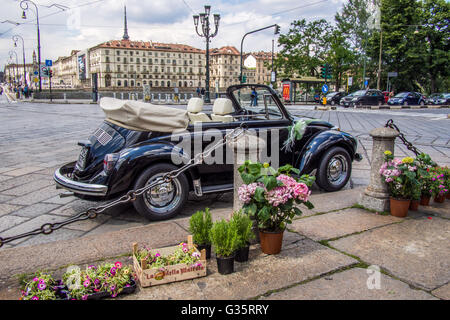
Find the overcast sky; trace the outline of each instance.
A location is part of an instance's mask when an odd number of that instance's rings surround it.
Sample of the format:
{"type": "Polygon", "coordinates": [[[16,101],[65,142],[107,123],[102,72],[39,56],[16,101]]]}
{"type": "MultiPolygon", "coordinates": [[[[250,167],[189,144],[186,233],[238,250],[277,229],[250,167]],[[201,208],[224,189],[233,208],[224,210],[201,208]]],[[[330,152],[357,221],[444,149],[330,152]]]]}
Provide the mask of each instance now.
{"type": "MultiPolygon", "coordinates": [[[[211,13],[219,13],[221,17],[218,35],[212,39],[211,48],[232,45],[239,49],[241,38],[246,32],[276,23],[281,26],[281,33],[287,33],[291,21],[304,18],[308,20],[323,18],[333,23],[334,13],[341,9],[344,0],[225,0],[216,1],[195,0],[34,0],[39,9],[41,37],[41,60],[50,59],[55,60],[60,56],[67,56],[72,49],[82,50],[108,40],[121,39],[123,34],[123,5],[127,5],[129,39],[170,43],[184,43],[201,49],[205,49],[205,41],[195,33],[192,16],[204,11],[204,4],[211,4],[211,13]],[[64,11],[51,4],[64,6],[64,11]]],[[[9,59],[9,51],[15,48],[11,36],[18,34],[24,37],[27,63],[31,62],[32,51],[37,47],[36,20],[34,12],[34,6],[30,4],[26,20],[21,18],[20,0],[1,0],[0,22],[7,20],[23,24],[16,26],[6,22],[0,24],[0,65],[1,71],[9,59]]],[[[271,51],[271,44],[274,37],[272,28],[245,38],[244,51],[271,51]]],[[[15,49],[18,55],[19,63],[22,63],[22,46],[20,42],[15,49]]]]}

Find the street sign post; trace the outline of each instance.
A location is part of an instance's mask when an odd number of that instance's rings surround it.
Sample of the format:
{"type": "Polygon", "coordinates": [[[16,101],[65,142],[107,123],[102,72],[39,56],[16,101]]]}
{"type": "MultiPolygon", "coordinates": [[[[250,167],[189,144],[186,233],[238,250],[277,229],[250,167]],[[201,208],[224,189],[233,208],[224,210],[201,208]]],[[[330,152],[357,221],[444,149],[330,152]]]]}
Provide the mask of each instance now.
{"type": "Polygon", "coordinates": [[[328,92],[329,88],[327,84],[324,84],[322,87],[322,93],[326,94],[328,92]]]}
{"type": "Polygon", "coordinates": [[[45,64],[47,67],[51,67],[52,65],[52,60],[45,60],[45,64]]]}

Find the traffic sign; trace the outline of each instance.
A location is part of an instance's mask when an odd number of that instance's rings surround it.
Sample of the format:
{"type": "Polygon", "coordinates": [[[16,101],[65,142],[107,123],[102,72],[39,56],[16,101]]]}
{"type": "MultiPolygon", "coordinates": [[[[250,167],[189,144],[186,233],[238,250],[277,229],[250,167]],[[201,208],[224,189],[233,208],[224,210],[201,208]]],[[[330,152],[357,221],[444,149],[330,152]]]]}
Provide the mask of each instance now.
{"type": "Polygon", "coordinates": [[[389,72],[388,75],[388,77],[398,77],[398,73],[396,72],[389,72]]]}
{"type": "Polygon", "coordinates": [[[352,86],[353,80],[352,76],[351,78],[350,76],[348,79],[348,86],[352,86]]]}
{"type": "Polygon", "coordinates": [[[38,71],[34,71],[34,75],[38,75],[38,71]]]}
{"type": "Polygon", "coordinates": [[[48,67],[52,66],[52,60],[45,60],[45,65],[48,67]]]}
{"type": "Polygon", "coordinates": [[[368,85],[368,80],[365,80],[364,85],[366,88],[368,85]]]}
{"type": "Polygon", "coordinates": [[[327,93],[329,89],[327,84],[324,84],[322,87],[322,93],[327,93]]]}

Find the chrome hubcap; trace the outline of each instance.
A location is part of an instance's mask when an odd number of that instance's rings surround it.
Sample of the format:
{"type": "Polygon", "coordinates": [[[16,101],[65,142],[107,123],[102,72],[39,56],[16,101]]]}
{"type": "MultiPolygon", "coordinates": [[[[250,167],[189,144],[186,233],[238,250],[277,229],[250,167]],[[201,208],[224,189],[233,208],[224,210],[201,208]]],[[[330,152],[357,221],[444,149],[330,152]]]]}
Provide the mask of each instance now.
{"type": "MultiPolygon", "coordinates": [[[[147,206],[152,209],[152,211],[159,213],[165,213],[171,210],[178,205],[181,198],[180,192],[181,188],[181,185],[177,177],[170,182],[161,184],[154,187],[145,193],[144,200],[147,206]]],[[[160,177],[161,177],[166,173],[160,173],[153,176],[147,181],[146,186],[152,183],[160,177]]]]}
{"type": "Polygon", "coordinates": [[[347,161],[345,157],[341,155],[336,155],[329,161],[327,170],[327,174],[329,182],[334,185],[340,185],[345,179],[347,175],[348,167],[347,161]]]}

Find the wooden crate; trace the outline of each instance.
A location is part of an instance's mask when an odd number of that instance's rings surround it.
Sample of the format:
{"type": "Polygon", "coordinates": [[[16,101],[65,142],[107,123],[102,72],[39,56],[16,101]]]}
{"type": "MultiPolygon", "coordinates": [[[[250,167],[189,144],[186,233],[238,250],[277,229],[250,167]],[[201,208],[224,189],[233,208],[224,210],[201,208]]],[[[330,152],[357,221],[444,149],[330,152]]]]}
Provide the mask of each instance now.
{"type": "MultiPolygon", "coordinates": [[[[207,275],[207,268],[206,253],[205,248],[200,252],[196,249],[200,254],[200,259],[198,262],[202,265],[195,267],[185,264],[181,264],[166,266],[164,272],[154,268],[147,269],[147,264],[145,260],[139,261],[136,258],[135,254],[138,249],[138,244],[133,242],[133,265],[139,282],[142,287],[147,287],[164,284],[172,282],[180,281],[202,277],[207,275]]],[[[177,246],[173,246],[157,249],[152,249],[150,252],[155,255],[158,251],[163,257],[172,253],[179,247],[177,246]]],[[[194,248],[192,236],[189,234],[187,243],[189,249],[194,248]]]]}

